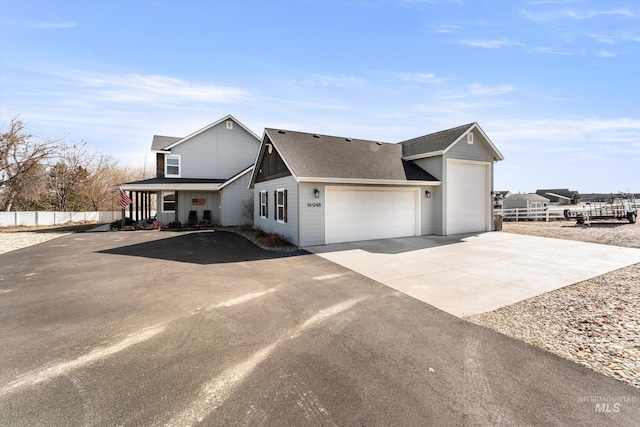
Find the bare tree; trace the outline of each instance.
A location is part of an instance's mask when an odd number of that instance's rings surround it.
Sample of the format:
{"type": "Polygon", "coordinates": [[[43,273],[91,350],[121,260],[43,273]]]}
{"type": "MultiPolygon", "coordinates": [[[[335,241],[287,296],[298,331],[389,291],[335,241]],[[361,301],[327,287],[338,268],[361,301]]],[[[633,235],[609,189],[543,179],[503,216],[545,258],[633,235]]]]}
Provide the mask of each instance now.
{"type": "Polygon", "coordinates": [[[24,124],[17,116],[12,116],[10,122],[9,127],[6,131],[2,127],[0,141],[0,207],[5,211],[23,207],[15,204],[27,201],[33,201],[42,195],[41,188],[45,178],[44,165],[57,147],[57,142],[49,140],[37,140],[30,134],[26,132],[24,124]]]}

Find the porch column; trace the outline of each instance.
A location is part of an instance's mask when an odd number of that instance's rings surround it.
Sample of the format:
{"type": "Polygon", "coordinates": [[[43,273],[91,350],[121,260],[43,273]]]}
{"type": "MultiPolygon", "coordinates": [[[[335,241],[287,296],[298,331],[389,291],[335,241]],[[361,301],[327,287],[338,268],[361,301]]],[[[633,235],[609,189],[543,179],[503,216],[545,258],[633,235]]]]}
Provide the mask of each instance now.
{"type": "Polygon", "coordinates": [[[133,192],[131,191],[129,191],[129,197],[132,202],[129,205],[129,218],[133,220],[133,192]]]}
{"type": "Polygon", "coordinates": [[[176,191],[174,192],[175,198],[174,216],[174,220],[177,221],[178,221],[179,204],[178,205],[179,193],[180,192],[176,191]]]}

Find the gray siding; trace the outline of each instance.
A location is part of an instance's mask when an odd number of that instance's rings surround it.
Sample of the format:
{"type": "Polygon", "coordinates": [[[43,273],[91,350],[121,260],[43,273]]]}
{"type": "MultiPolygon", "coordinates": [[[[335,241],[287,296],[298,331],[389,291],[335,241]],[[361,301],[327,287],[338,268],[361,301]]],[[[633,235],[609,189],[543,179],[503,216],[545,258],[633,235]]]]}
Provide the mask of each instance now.
{"type": "Polygon", "coordinates": [[[441,181],[441,185],[436,187],[428,187],[423,189],[422,194],[427,189],[432,192],[432,198],[423,200],[425,201],[422,215],[422,234],[432,234],[443,235],[443,219],[444,191],[446,187],[445,172],[445,168],[443,156],[436,156],[413,161],[416,164],[431,174],[436,178],[441,181]]]}
{"type": "Polygon", "coordinates": [[[213,223],[220,223],[220,211],[219,207],[220,203],[220,195],[218,192],[196,191],[178,191],[178,219],[182,224],[186,223],[188,219],[189,211],[194,210],[197,214],[198,221],[201,221],[203,216],[204,210],[210,210],[213,223]],[[205,204],[193,206],[192,203],[192,199],[205,199],[205,204]]]}
{"type": "Polygon", "coordinates": [[[527,200],[521,198],[516,196],[509,196],[508,198],[504,199],[503,204],[503,208],[507,209],[518,208],[527,208],[528,204],[527,200]]]}
{"type": "Polygon", "coordinates": [[[466,160],[470,160],[488,162],[492,162],[493,158],[487,143],[479,132],[472,132],[474,135],[474,140],[473,144],[468,144],[466,141],[466,137],[460,141],[445,154],[445,158],[450,158],[466,160]]]}
{"type": "Polygon", "coordinates": [[[299,183],[299,196],[300,204],[299,208],[300,220],[300,246],[308,246],[321,245],[325,244],[325,203],[326,185],[318,183],[299,183]],[[320,190],[320,197],[316,199],[314,195],[314,189],[320,190]]]}
{"type": "Polygon", "coordinates": [[[250,171],[222,189],[221,194],[222,203],[221,204],[221,219],[220,221],[223,226],[230,226],[252,222],[253,218],[245,215],[244,205],[247,200],[253,201],[253,190],[247,188],[251,177],[250,171]]]}
{"type": "Polygon", "coordinates": [[[294,245],[300,245],[299,237],[298,214],[299,210],[298,201],[298,184],[292,176],[286,177],[254,184],[254,225],[268,232],[275,232],[283,235],[294,245]],[[287,223],[280,223],[276,221],[274,213],[275,200],[274,199],[274,192],[278,189],[286,189],[288,202],[287,213],[287,223]],[[259,200],[260,192],[266,190],[268,193],[269,216],[265,219],[260,217],[259,212],[260,204],[259,200]]]}
{"type": "Polygon", "coordinates": [[[172,154],[179,154],[181,158],[181,178],[204,178],[227,179],[252,165],[256,158],[260,142],[235,122],[232,130],[226,129],[226,123],[223,122],[178,145],[171,150],[172,154]]]}

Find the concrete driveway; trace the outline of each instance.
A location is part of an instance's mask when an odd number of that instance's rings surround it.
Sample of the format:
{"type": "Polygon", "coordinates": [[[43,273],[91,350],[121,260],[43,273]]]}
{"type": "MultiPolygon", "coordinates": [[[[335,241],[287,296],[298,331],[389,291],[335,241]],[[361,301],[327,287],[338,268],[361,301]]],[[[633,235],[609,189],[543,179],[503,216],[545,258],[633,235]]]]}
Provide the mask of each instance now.
{"type": "Polygon", "coordinates": [[[193,426],[448,426],[525,425],[636,426],[640,415],[640,390],[493,331],[459,319],[333,263],[306,252],[280,254],[261,250],[233,233],[217,232],[135,232],[71,234],[42,244],[0,255],[0,426],[193,426]]]}
{"type": "Polygon", "coordinates": [[[306,248],[311,252],[333,262],[459,317],[490,311],[547,292],[633,264],[640,262],[640,249],[624,248],[597,244],[496,232],[450,236],[423,236],[328,245],[306,248]]]}

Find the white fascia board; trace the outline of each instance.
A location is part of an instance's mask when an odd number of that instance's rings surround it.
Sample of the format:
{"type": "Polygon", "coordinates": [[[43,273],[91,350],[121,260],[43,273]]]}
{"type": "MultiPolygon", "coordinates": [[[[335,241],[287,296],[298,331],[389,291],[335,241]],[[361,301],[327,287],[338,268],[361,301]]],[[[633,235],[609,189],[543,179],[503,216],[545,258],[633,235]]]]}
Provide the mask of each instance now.
{"type": "Polygon", "coordinates": [[[129,191],[220,191],[220,184],[193,183],[189,184],[185,183],[186,184],[125,184],[118,187],[122,190],[129,191]]]}
{"type": "Polygon", "coordinates": [[[164,154],[171,154],[171,151],[163,150],[165,149],[162,149],[158,150],[150,150],[153,152],[164,154]]]}
{"type": "Polygon", "coordinates": [[[231,115],[228,115],[208,125],[201,129],[196,131],[189,135],[164,148],[166,149],[170,149],[182,143],[187,140],[192,138],[221,123],[225,121],[230,119],[240,126],[257,140],[260,141],[260,138],[252,131],[245,126],[235,118],[231,115]]]}
{"type": "Polygon", "coordinates": [[[223,183],[219,185],[219,189],[222,189],[228,185],[232,183],[247,173],[253,170],[254,166],[253,165],[248,168],[242,171],[228,180],[223,183]]]}
{"type": "Polygon", "coordinates": [[[408,161],[418,160],[419,159],[433,157],[439,156],[444,154],[444,151],[440,150],[441,151],[436,151],[432,152],[419,154],[411,156],[402,157],[403,160],[408,161]]]}
{"type": "Polygon", "coordinates": [[[378,179],[343,178],[312,177],[311,177],[297,177],[298,182],[324,183],[337,184],[357,184],[380,185],[414,186],[440,186],[442,182],[438,181],[398,180],[378,179]]]}
{"type": "Polygon", "coordinates": [[[458,138],[443,151],[443,154],[447,152],[455,146],[459,142],[464,138],[466,138],[466,135],[474,129],[478,130],[494,152],[496,156],[496,160],[504,160],[503,156],[497,148],[488,137],[485,133],[480,127],[476,121],[458,138]]]}

